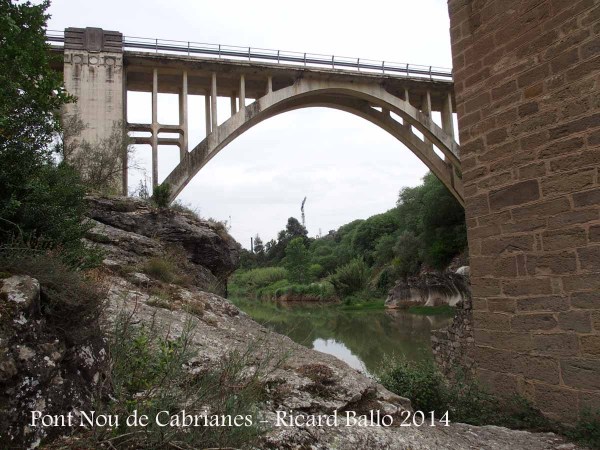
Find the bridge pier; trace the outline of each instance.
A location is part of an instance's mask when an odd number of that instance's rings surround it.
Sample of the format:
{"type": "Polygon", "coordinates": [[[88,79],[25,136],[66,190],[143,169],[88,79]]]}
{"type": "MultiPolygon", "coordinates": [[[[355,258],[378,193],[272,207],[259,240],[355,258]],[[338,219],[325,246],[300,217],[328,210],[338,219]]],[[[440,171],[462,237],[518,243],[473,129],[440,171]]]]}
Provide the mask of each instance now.
{"type": "MultiPolygon", "coordinates": [[[[78,136],[68,137],[73,141],[77,141],[80,145],[74,145],[74,154],[65,154],[65,160],[72,160],[78,156],[84,142],[94,146],[107,143],[114,133],[121,133],[126,122],[125,113],[125,83],[123,59],[122,34],[115,31],[108,31],[97,28],[66,28],[65,33],[63,75],[66,90],[77,98],[77,102],[65,105],[63,113],[66,117],[74,116],[81,120],[85,127],[78,136]]],[[[123,176],[115,175],[111,183],[111,188],[125,193],[127,176],[126,143],[122,143],[125,148],[121,149],[122,168],[123,176]]]]}

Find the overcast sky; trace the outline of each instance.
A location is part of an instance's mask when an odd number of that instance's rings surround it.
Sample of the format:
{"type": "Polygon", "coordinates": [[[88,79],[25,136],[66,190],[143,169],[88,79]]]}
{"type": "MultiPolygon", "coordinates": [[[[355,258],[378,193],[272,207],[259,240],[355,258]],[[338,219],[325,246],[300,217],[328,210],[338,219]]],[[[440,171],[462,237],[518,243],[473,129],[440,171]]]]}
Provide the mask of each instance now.
{"type": "MultiPolygon", "coordinates": [[[[344,112],[321,108],[309,108],[283,114],[261,123],[233,141],[200,171],[178,198],[198,210],[202,216],[231,221],[231,234],[247,248],[251,237],[258,233],[265,241],[275,237],[291,215],[300,218],[300,203],[306,195],[306,224],[311,236],[329,231],[357,218],[365,218],[393,207],[401,187],[417,185],[427,169],[410,151],[394,138],[371,123],[344,112]]],[[[265,1],[142,0],[52,0],[49,29],[61,30],[67,27],[98,27],[122,32],[126,36],[134,36],[257,47],[429,65],[451,67],[448,12],[446,0],[402,0],[361,2],[312,0],[297,2],[265,1]]],[[[190,150],[205,137],[202,97],[190,96],[190,150]]],[[[130,94],[128,115],[131,122],[150,121],[149,94],[130,94]]],[[[141,169],[131,174],[130,188],[134,188],[144,174],[149,175],[150,147],[141,147],[136,150],[136,160],[141,169]]],[[[162,146],[159,150],[160,179],[164,178],[178,161],[178,148],[162,146]]],[[[177,105],[169,95],[161,95],[159,99],[159,122],[177,123],[177,105]]],[[[219,99],[219,123],[229,117],[229,99],[219,99]]]]}

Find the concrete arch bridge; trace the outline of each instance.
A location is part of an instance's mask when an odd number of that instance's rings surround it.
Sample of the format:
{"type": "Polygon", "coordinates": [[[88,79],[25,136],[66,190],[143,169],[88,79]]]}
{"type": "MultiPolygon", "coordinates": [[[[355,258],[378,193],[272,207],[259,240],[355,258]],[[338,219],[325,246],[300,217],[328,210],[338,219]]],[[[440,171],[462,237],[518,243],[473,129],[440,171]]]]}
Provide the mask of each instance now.
{"type": "MultiPolygon", "coordinates": [[[[413,152],[444,184],[464,206],[460,166],[460,149],[454,138],[453,115],[453,84],[450,72],[412,66],[362,60],[354,60],[303,54],[277,53],[261,50],[218,47],[219,54],[211,47],[165,41],[124,38],[120,33],[91,28],[81,29],[68,28],[63,35],[48,36],[51,42],[63,42],[65,87],[79,99],[69,112],[79,114],[83,121],[95,125],[84,138],[91,140],[103,138],[115,122],[123,120],[130,132],[147,134],[134,137],[134,143],[152,146],[152,183],[158,185],[158,145],[177,145],[180,149],[180,162],[164,180],[171,188],[172,201],[199,171],[234,139],[257,124],[279,114],[301,108],[326,107],[348,112],[369,121],[392,135],[413,152]],[[203,95],[205,99],[206,137],[190,150],[189,142],[188,95],[203,95]],[[126,91],[150,92],[152,96],[152,123],[131,123],[127,121],[126,91]],[[158,93],[179,94],[179,125],[166,125],[158,122],[158,93]],[[218,126],[217,97],[230,97],[231,117],[218,126]],[[442,120],[441,128],[432,119],[432,111],[440,111],[442,120]]],[[[127,186],[126,166],[123,171],[123,187],[127,186]]]]}

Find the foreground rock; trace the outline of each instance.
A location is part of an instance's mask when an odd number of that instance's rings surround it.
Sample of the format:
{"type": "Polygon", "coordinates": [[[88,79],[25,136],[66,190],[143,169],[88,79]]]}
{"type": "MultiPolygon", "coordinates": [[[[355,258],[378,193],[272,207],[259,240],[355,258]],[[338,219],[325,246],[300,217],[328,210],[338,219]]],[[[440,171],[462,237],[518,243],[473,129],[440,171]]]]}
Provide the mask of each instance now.
{"type": "Polygon", "coordinates": [[[38,428],[29,426],[32,411],[53,415],[72,413],[76,418],[81,410],[89,410],[102,382],[102,376],[105,372],[107,357],[104,342],[99,333],[81,344],[75,344],[64,339],[60,330],[48,324],[47,318],[40,313],[40,283],[35,279],[25,275],[15,275],[0,280],[0,448],[35,448],[43,438],[56,436],[72,430],[61,428],[38,428]]]}
{"type": "MultiPolygon", "coordinates": [[[[394,287],[389,291],[385,304],[386,308],[408,308],[412,306],[433,306],[448,305],[453,306],[467,298],[469,294],[468,275],[450,272],[440,273],[429,272],[421,275],[398,281],[394,287]]],[[[468,273],[468,271],[463,270],[462,273],[468,273]]]]}
{"type": "Polygon", "coordinates": [[[398,415],[410,409],[409,401],[388,391],[384,387],[332,356],[312,350],[295,343],[289,338],[271,332],[252,320],[228,301],[216,295],[193,289],[176,288],[178,301],[170,305],[170,309],[153,307],[153,296],[122,278],[110,278],[110,307],[106,310],[109,323],[123,310],[132,315],[137,322],[152,322],[175,339],[191,322],[194,330],[193,343],[199,355],[193,364],[200,370],[214,364],[224,355],[233,350],[244,350],[253,345],[257,366],[265,357],[276,361],[280,355],[286,355],[284,363],[267,371],[265,382],[270,386],[269,399],[263,412],[272,427],[265,439],[262,448],[285,449],[307,448],[318,449],[461,449],[520,449],[537,450],[578,448],[551,433],[532,433],[491,426],[479,427],[456,424],[449,426],[398,427],[399,419],[394,427],[347,427],[342,417],[338,427],[275,427],[277,411],[292,411],[297,414],[331,414],[335,411],[354,411],[358,414],[368,414],[372,410],[380,410],[382,414],[398,415]],[[316,389],[314,370],[327,374],[326,389],[316,389]],[[183,309],[199,311],[196,315],[187,313],[183,309]]]}

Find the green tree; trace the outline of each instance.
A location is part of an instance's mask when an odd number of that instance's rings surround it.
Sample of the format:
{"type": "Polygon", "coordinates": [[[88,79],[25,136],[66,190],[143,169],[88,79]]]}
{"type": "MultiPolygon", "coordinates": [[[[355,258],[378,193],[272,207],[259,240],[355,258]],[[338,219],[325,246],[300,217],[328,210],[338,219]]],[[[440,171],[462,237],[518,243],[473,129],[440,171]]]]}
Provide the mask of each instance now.
{"type": "Polygon", "coordinates": [[[40,167],[53,161],[51,145],[53,138],[60,128],[57,115],[61,106],[72,100],[63,88],[61,74],[50,67],[51,53],[45,41],[45,27],[48,16],[45,12],[50,2],[45,1],[38,5],[33,5],[29,2],[15,3],[9,0],[0,0],[0,208],[12,210],[18,208],[19,199],[29,187],[26,181],[34,177],[40,167]]]}
{"type": "Polygon", "coordinates": [[[61,74],[51,69],[51,51],[45,41],[48,1],[35,6],[29,2],[18,3],[7,0],[0,0],[0,242],[13,242],[15,236],[37,247],[50,248],[59,247],[68,262],[77,265],[86,264],[90,255],[85,249],[81,239],[89,227],[82,222],[85,209],[84,189],[76,173],[65,164],[56,164],[52,144],[60,130],[58,115],[61,106],[73,99],[63,89],[61,74]]]}
{"type": "Polygon", "coordinates": [[[253,243],[254,249],[253,248],[254,252],[257,256],[263,256],[264,254],[264,247],[263,242],[259,235],[257,234],[254,239],[254,245],[253,243]]]}
{"type": "Polygon", "coordinates": [[[285,260],[285,266],[288,271],[288,280],[293,283],[303,284],[309,282],[309,256],[303,240],[300,236],[290,241],[285,250],[286,255],[285,260]]]}

